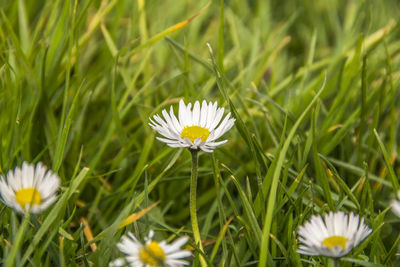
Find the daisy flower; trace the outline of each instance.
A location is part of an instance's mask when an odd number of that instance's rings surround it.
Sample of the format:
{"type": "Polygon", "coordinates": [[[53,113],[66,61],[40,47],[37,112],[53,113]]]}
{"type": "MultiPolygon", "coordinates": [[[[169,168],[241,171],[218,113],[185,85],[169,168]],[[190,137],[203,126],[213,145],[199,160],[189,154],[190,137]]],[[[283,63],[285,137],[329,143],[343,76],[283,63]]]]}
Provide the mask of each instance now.
{"type": "MultiPolygon", "coordinates": [[[[398,201],[394,199],[391,202],[391,207],[393,212],[396,216],[400,217],[400,201],[398,201]]],[[[400,189],[397,193],[397,197],[400,198],[400,189]]]]}
{"type": "Polygon", "coordinates": [[[24,162],[21,167],[16,167],[14,171],[10,170],[7,174],[5,178],[1,175],[0,180],[0,194],[4,203],[8,206],[21,213],[26,213],[30,212],[35,214],[40,213],[47,209],[56,199],[56,191],[58,190],[60,183],[59,177],[50,170],[40,162],[35,165],[24,162]]]}
{"type": "Polygon", "coordinates": [[[153,116],[154,121],[150,118],[149,125],[160,134],[164,137],[157,137],[158,140],[163,142],[172,147],[184,147],[195,150],[201,149],[206,152],[212,152],[217,147],[227,142],[227,140],[219,141],[215,141],[234,126],[235,118],[230,118],[231,114],[229,112],[221,122],[224,112],[224,108],[217,108],[217,102],[211,102],[207,103],[204,99],[201,105],[198,101],[195,102],[192,109],[192,103],[185,104],[183,100],[180,100],[179,105],[179,111],[178,120],[174,113],[172,105],[169,113],[164,109],[162,112],[163,118],[157,114],[153,116]]]}
{"type": "Polygon", "coordinates": [[[305,226],[300,226],[298,232],[299,240],[302,244],[298,247],[298,253],[313,256],[323,256],[335,258],[339,258],[348,254],[352,249],[360,244],[372,231],[364,222],[364,219],[353,213],[347,215],[343,212],[329,212],[322,217],[313,215],[310,220],[303,225],[305,226]]]}
{"type": "Polygon", "coordinates": [[[121,266],[144,267],[159,267],[163,266],[168,267],[178,267],[190,264],[182,259],[183,258],[191,256],[191,252],[187,250],[180,250],[181,246],[187,242],[188,238],[184,237],[175,240],[172,244],[168,244],[164,241],[158,242],[151,240],[155,232],[150,231],[146,242],[144,245],[134,237],[132,233],[128,232],[127,236],[123,236],[121,242],[117,244],[118,249],[127,255],[126,257],[117,259],[109,264],[109,266],[121,266]]]}

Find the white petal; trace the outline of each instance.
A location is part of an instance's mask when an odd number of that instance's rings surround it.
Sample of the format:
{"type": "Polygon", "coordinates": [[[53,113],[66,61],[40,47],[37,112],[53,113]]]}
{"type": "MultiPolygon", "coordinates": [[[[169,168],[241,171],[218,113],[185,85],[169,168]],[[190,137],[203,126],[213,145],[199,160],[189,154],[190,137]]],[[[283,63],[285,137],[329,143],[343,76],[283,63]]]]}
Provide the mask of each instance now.
{"type": "Polygon", "coordinates": [[[193,118],[191,109],[192,105],[193,104],[189,103],[188,104],[186,107],[186,113],[185,111],[184,115],[186,119],[187,123],[186,125],[188,126],[192,126],[193,124],[193,118]]]}
{"type": "Polygon", "coordinates": [[[230,129],[231,129],[234,124],[234,120],[230,120],[229,117],[230,117],[230,113],[228,113],[228,114],[221,123],[217,129],[216,127],[213,138],[214,140],[219,138],[220,137],[230,129]]]}
{"type": "Polygon", "coordinates": [[[186,244],[189,238],[187,237],[181,237],[176,240],[171,244],[163,251],[166,253],[171,253],[169,252],[173,251],[180,249],[184,244],[186,244]]]}
{"type": "Polygon", "coordinates": [[[218,125],[221,120],[222,117],[224,113],[224,108],[219,108],[216,112],[216,114],[209,128],[210,131],[214,130],[214,128],[218,125]]]}
{"type": "Polygon", "coordinates": [[[125,266],[126,262],[123,258],[119,258],[109,263],[109,267],[121,267],[125,266]]]}
{"type": "Polygon", "coordinates": [[[200,146],[200,149],[205,152],[210,153],[214,152],[213,151],[211,148],[204,146],[200,146]]]}
{"type": "Polygon", "coordinates": [[[398,201],[394,200],[391,203],[391,207],[393,212],[396,216],[400,217],[400,203],[398,201]]]}
{"type": "Polygon", "coordinates": [[[217,106],[217,102],[216,102],[213,104],[210,102],[208,106],[207,116],[207,120],[205,128],[210,129],[211,124],[213,123],[216,112],[217,106]]]}
{"type": "Polygon", "coordinates": [[[178,132],[178,134],[180,134],[183,128],[177,119],[173,111],[173,107],[171,105],[170,112],[170,116],[173,123],[175,127],[175,128],[178,132]]]}
{"type": "Polygon", "coordinates": [[[207,120],[207,116],[208,106],[206,101],[204,99],[201,106],[200,122],[200,126],[204,128],[206,125],[207,120]]]}
{"type": "Polygon", "coordinates": [[[180,133],[181,132],[177,130],[179,129],[176,129],[174,124],[167,111],[164,109],[162,112],[162,114],[167,124],[169,130],[173,132],[175,135],[179,135],[180,133]]]}
{"type": "Polygon", "coordinates": [[[187,120],[185,115],[186,111],[186,105],[185,105],[183,100],[181,99],[179,103],[179,121],[181,125],[182,129],[183,128],[187,125],[188,125],[189,122],[187,120]]]}
{"type": "Polygon", "coordinates": [[[200,105],[199,101],[196,101],[194,105],[193,112],[193,116],[192,121],[193,125],[199,125],[200,121],[200,105]]]}

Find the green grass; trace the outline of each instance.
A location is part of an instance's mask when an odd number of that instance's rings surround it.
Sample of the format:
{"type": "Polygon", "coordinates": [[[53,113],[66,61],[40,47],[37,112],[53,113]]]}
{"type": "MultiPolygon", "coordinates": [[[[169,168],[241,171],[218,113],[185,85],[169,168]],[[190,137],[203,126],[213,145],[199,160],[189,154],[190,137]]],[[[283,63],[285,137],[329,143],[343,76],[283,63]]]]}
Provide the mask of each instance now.
{"type": "MultiPolygon", "coordinates": [[[[400,164],[400,119],[400,46],[399,3],[395,0],[333,1],[190,1],[118,0],[50,1],[2,0],[0,6],[0,169],[2,175],[25,161],[34,162],[41,161],[59,174],[63,182],[58,201],[42,215],[24,218],[0,202],[0,266],[105,266],[121,254],[115,246],[125,232],[130,231],[142,239],[150,229],[154,229],[158,240],[187,235],[191,237],[190,244],[194,246],[189,210],[189,193],[191,158],[188,150],[170,148],[155,139],[156,134],[148,124],[149,117],[172,105],[177,110],[179,100],[192,101],[205,99],[217,102],[236,117],[235,127],[224,136],[230,141],[212,154],[199,153],[198,218],[206,258],[211,266],[324,266],[331,263],[322,257],[310,257],[297,255],[297,228],[313,214],[341,210],[360,214],[375,232],[341,261],[341,266],[398,266],[400,258],[396,255],[400,241],[400,220],[390,211],[389,203],[399,188],[400,164]],[[158,205],[135,222],[121,229],[119,225],[132,213],[140,211],[158,201],[158,205]],[[82,217],[87,219],[97,247],[93,252],[81,224],[82,217]]],[[[199,255],[191,259],[192,266],[200,266],[199,255]]]]}

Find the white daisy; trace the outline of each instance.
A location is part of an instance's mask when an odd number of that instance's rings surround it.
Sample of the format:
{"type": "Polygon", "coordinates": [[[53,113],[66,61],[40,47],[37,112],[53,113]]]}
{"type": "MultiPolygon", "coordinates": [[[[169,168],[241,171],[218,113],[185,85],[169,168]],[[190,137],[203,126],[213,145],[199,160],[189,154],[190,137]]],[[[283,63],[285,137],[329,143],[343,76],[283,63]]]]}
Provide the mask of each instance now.
{"type": "MultiPolygon", "coordinates": [[[[394,198],[391,202],[391,207],[393,212],[396,216],[400,217],[400,201],[398,201],[395,199],[394,198]]],[[[400,200],[400,189],[397,193],[397,196],[400,200]]]]}
{"type": "Polygon", "coordinates": [[[191,256],[191,252],[187,250],[180,250],[181,246],[187,243],[188,237],[182,237],[176,240],[171,244],[168,245],[165,241],[158,242],[151,240],[155,232],[150,231],[146,242],[144,245],[134,237],[132,233],[128,232],[127,236],[123,236],[121,242],[117,244],[118,249],[127,255],[126,257],[117,259],[109,264],[109,266],[121,266],[144,267],[158,267],[162,266],[169,267],[178,267],[190,264],[182,259],[183,258],[191,256]]]}
{"type": "Polygon", "coordinates": [[[164,142],[171,147],[186,147],[192,149],[200,149],[206,152],[212,152],[216,147],[226,143],[228,140],[219,141],[215,141],[219,138],[234,125],[235,119],[230,117],[230,113],[229,112],[221,122],[224,112],[224,108],[217,108],[217,102],[211,102],[207,103],[204,99],[201,105],[198,101],[195,102],[192,111],[192,103],[190,103],[186,106],[182,99],[179,104],[179,121],[174,114],[173,108],[171,105],[169,115],[165,108],[162,112],[164,119],[159,116],[158,114],[153,116],[154,120],[150,119],[149,125],[160,134],[166,138],[157,137],[158,140],[164,142]]]}
{"type": "Polygon", "coordinates": [[[342,257],[349,253],[352,249],[360,244],[372,231],[364,222],[364,219],[353,213],[347,215],[343,212],[329,212],[322,217],[313,215],[310,220],[303,225],[305,226],[300,226],[298,232],[299,240],[302,244],[298,248],[298,253],[313,256],[324,256],[336,258],[342,257]]]}
{"type": "Polygon", "coordinates": [[[16,167],[14,171],[10,170],[7,174],[4,180],[3,176],[0,177],[0,193],[4,203],[8,206],[21,213],[41,213],[51,205],[56,199],[56,191],[58,190],[60,183],[59,177],[50,170],[40,162],[35,165],[24,162],[21,167],[16,167]]]}

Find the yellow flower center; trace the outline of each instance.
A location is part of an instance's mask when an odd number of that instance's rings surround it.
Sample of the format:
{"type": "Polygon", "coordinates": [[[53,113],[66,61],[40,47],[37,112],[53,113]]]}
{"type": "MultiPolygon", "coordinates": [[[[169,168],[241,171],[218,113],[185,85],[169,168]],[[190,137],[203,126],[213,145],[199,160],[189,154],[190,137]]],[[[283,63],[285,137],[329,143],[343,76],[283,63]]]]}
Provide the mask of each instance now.
{"type": "Polygon", "coordinates": [[[198,138],[202,139],[200,140],[204,142],[205,142],[209,136],[210,133],[208,129],[200,126],[187,126],[182,130],[181,135],[182,138],[187,138],[191,141],[193,142],[198,138]]]}
{"type": "Polygon", "coordinates": [[[27,204],[36,205],[41,204],[41,196],[39,191],[35,188],[23,188],[17,191],[15,196],[16,198],[16,200],[23,209],[24,209],[27,204]]]}
{"type": "Polygon", "coordinates": [[[332,249],[336,246],[340,246],[343,249],[347,248],[346,247],[346,242],[349,240],[345,237],[341,236],[332,236],[323,240],[323,244],[329,248],[332,249]]]}
{"type": "Polygon", "coordinates": [[[157,242],[153,241],[152,242],[148,244],[139,251],[139,255],[140,259],[144,264],[154,266],[161,266],[165,263],[166,257],[165,253],[164,252],[157,242]]]}

